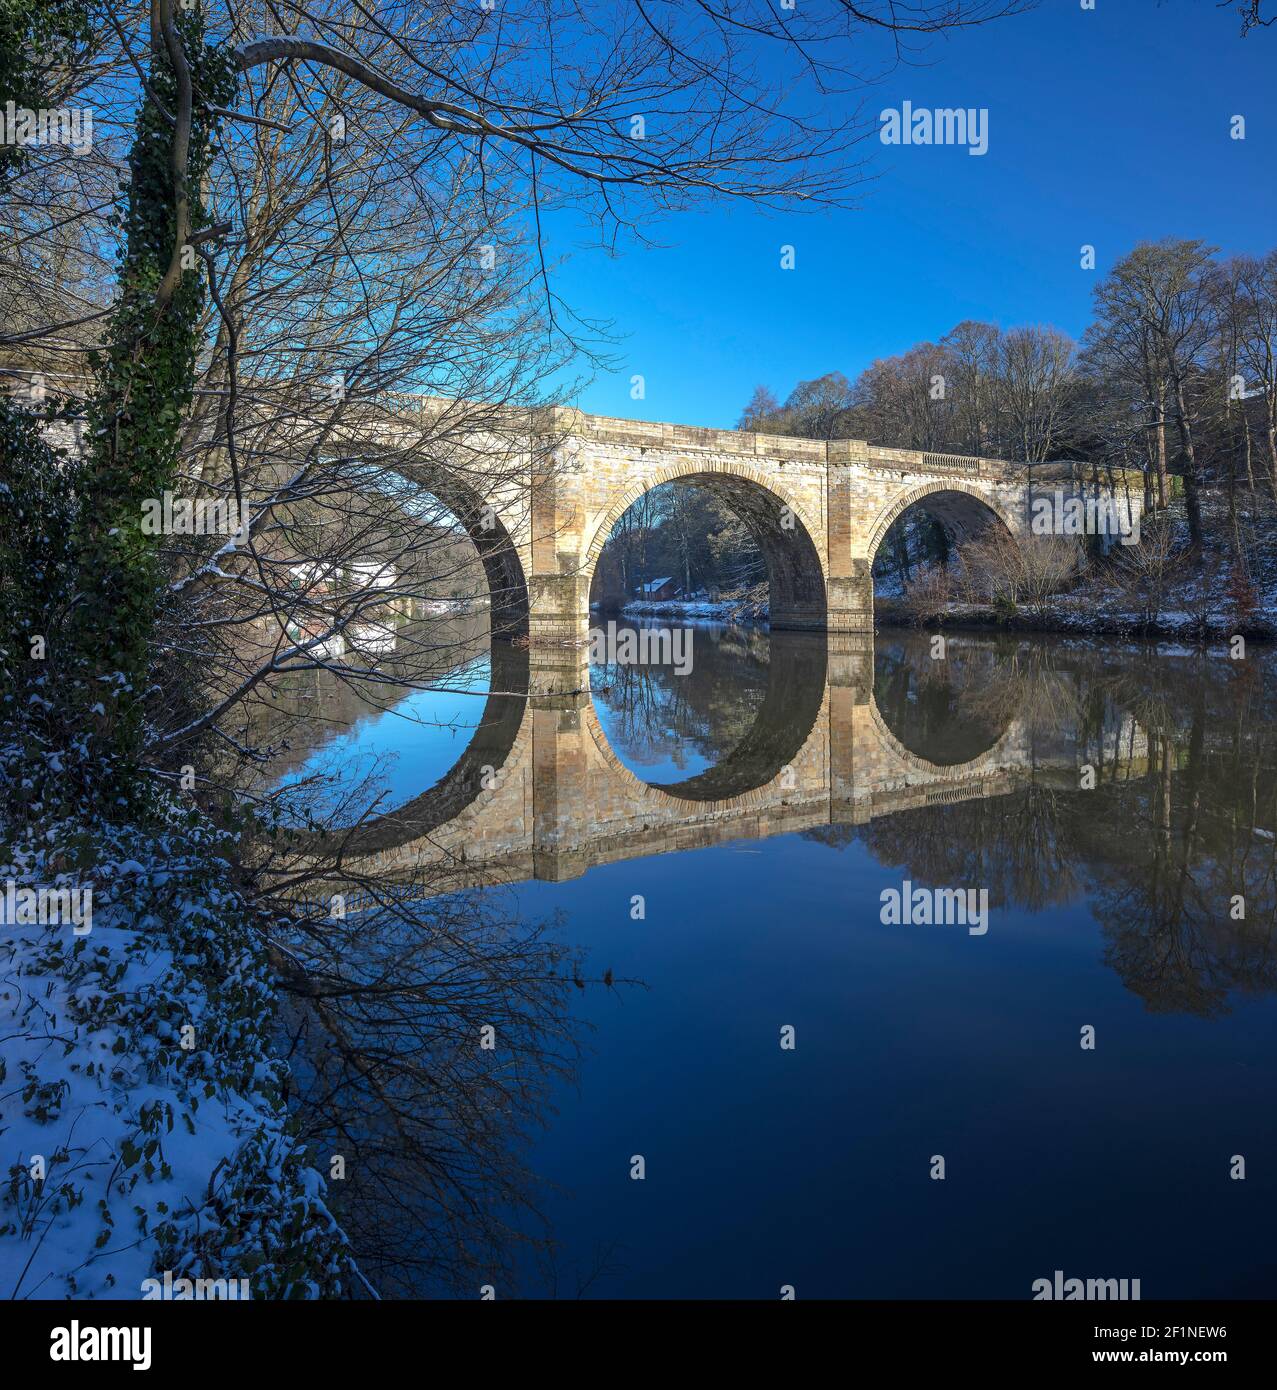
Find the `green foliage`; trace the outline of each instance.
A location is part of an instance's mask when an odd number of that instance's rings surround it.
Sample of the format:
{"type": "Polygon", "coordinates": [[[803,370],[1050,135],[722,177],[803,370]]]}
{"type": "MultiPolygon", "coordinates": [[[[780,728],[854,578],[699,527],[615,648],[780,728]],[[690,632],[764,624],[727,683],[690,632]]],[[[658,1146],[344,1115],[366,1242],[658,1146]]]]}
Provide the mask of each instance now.
{"type": "Polygon", "coordinates": [[[85,673],[76,669],[77,653],[65,639],[68,617],[75,603],[76,573],[72,557],[60,540],[70,533],[76,516],[77,462],[49,444],[42,430],[67,415],[68,405],[50,400],[40,412],[22,409],[5,397],[0,398],[0,506],[6,521],[0,529],[0,731],[20,750],[26,766],[24,797],[7,809],[10,820],[42,815],[50,796],[69,793],[84,769],[69,742],[63,692],[85,673]]]}
{"type": "MultiPolygon", "coordinates": [[[[0,412],[0,481],[12,519],[0,541],[4,657],[0,717],[28,758],[31,814],[51,814],[55,797],[64,809],[96,800],[104,814],[135,812],[144,791],[137,771],[159,583],[155,538],[141,534],[142,502],[174,484],[181,425],[192,396],[204,287],[199,269],[186,270],[166,303],[158,295],[177,243],[179,187],[172,172],[173,125],[153,100],[139,105],[130,174],[119,219],[124,232],[119,270],[119,296],[105,347],[93,360],[98,385],[90,411],[87,457],[79,465],[58,455],[40,434],[65,409],[57,403],[39,415],[5,403],[0,412]],[[39,637],[45,649],[40,660],[31,657],[30,640],[39,637]]],[[[58,3],[24,19],[31,6],[0,0],[0,67],[21,98],[39,104],[49,59],[83,36],[86,8],[58,3]],[[29,59],[33,44],[48,40],[44,67],[29,59]]],[[[214,124],[207,107],[226,104],[234,90],[228,57],[204,42],[202,19],[194,10],[176,13],[195,88],[188,170],[192,231],[207,225],[200,190],[213,152],[214,124]]],[[[177,109],[178,85],[166,54],[154,59],[150,83],[167,112],[177,109]]]]}
{"type": "MultiPolygon", "coordinates": [[[[157,100],[141,100],[118,223],[122,231],[117,300],[103,348],[91,358],[96,379],[83,462],[63,458],[43,440],[40,430],[69,409],[59,402],[39,413],[0,406],[0,484],[12,521],[0,538],[3,674],[0,678],[0,721],[28,758],[29,815],[47,815],[94,803],[102,814],[122,817],[136,813],[148,794],[139,766],[161,585],[156,538],[142,533],[143,503],[176,484],[181,431],[191,403],[206,292],[199,259],[184,266],[171,293],[164,283],[179,249],[179,199],[187,198],[192,234],[209,222],[201,194],[215,149],[216,121],[211,109],[231,103],[235,83],[229,54],[207,43],[199,10],[177,10],[174,19],[192,79],[191,130],[185,175],[174,176],[173,158],[180,85],[165,49],[153,54],[148,82],[157,100]],[[32,637],[43,638],[43,660],[31,659],[32,637]]],[[[88,6],[62,2],[33,8],[26,0],[0,0],[0,76],[17,101],[39,106],[58,63],[86,36],[88,6]]]]}
{"type": "Polygon", "coordinates": [[[1015,621],[1019,612],[1018,606],[1013,598],[1008,594],[1001,592],[994,595],[992,605],[993,611],[998,621],[1002,623],[1010,623],[1015,621]]]}
{"type": "MultiPolygon", "coordinates": [[[[72,64],[77,50],[89,42],[91,28],[89,6],[85,0],[5,0],[0,0],[0,103],[12,101],[16,107],[36,110],[56,105],[58,79],[72,64]]],[[[7,187],[27,156],[25,146],[0,144],[0,192],[7,187]]]]}
{"type": "Polygon", "coordinates": [[[25,659],[29,654],[28,635],[38,630],[36,619],[59,610],[68,600],[72,577],[64,552],[50,541],[66,530],[74,515],[75,464],[49,444],[41,431],[61,413],[55,403],[41,413],[20,409],[9,398],[0,395],[0,497],[3,501],[5,524],[0,530],[0,676],[7,697],[25,659]]]}
{"type": "MultiPolygon", "coordinates": [[[[165,301],[159,296],[178,241],[178,197],[184,192],[189,199],[192,234],[208,226],[201,191],[214,149],[216,122],[208,108],[225,105],[234,94],[230,58],[205,42],[202,20],[197,10],[178,10],[175,15],[195,89],[188,165],[184,181],[176,183],[171,165],[174,130],[155,101],[144,101],[139,109],[121,223],[124,232],[119,269],[119,297],[105,347],[93,360],[99,385],[90,412],[91,440],[73,543],[82,580],[73,636],[94,677],[80,688],[78,705],[102,750],[118,757],[124,771],[135,763],[142,736],[143,704],[160,581],[155,538],[141,532],[142,504],[174,485],[181,428],[191,401],[205,286],[198,264],[184,270],[174,293],[165,301]]],[[[166,56],[155,57],[150,80],[158,101],[170,112],[178,109],[178,80],[166,56]]],[[[130,806],[139,794],[136,779],[125,776],[119,789],[130,806]]]]}
{"type": "MultiPolygon", "coordinates": [[[[160,792],[147,827],[48,821],[0,847],[0,874],[26,882],[60,881],[72,843],[92,868],[94,930],[82,939],[61,931],[12,932],[0,941],[0,971],[23,984],[11,998],[7,1050],[18,1062],[20,1088],[0,1095],[0,1127],[41,1136],[32,1148],[49,1156],[47,1175],[38,1181],[22,1163],[0,1176],[0,1264],[21,1265],[4,1243],[42,1221],[81,1205],[96,1209],[96,1230],[84,1237],[97,1253],[76,1274],[86,1282],[98,1277],[93,1265],[140,1243],[149,1254],[152,1274],[178,1269],[187,1278],[248,1278],[254,1298],[332,1296],[348,1291],[354,1272],[347,1242],[329,1210],[322,1178],[311,1166],[287,1109],[288,1064],[276,1055],[279,1004],[262,921],[228,879],[228,857],[236,853],[235,839],[201,819],[189,825],[186,805],[160,792]],[[42,1044],[48,1008],[56,1008],[65,1051],[42,1044]],[[212,1171],[190,1178],[197,1152],[212,1171]],[[175,1205],[173,1183],[179,1171],[188,1185],[175,1205]]],[[[0,796],[8,798],[19,766],[0,748],[0,796]]]]}

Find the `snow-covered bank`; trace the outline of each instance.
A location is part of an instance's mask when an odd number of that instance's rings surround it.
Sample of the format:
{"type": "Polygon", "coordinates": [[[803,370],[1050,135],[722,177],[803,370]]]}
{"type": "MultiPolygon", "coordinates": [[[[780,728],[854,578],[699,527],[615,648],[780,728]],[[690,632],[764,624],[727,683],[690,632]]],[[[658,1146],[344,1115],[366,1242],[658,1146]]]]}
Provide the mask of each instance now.
{"type": "MultiPolygon", "coordinates": [[[[1277,640],[1277,606],[1261,606],[1241,620],[1224,603],[1170,607],[1152,617],[1103,600],[1088,592],[1055,596],[1046,603],[1007,614],[989,605],[949,602],[933,611],[922,611],[902,597],[875,596],[875,618],[882,625],[996,629],[1102,637],[1151,637],[1195,643],[1221,640],[1239,634],[1256,641],[1277,640]]],[[[722,602],[632,601],[621,610],[624,617],[695,622],[744,623],[768,621],[767,604],[763,603],[758,611],[742,612],[739,607],[722,602]]]]}
{"type": "Polygon", "coordinates": [[[1091,594],[1058,595],[1042,604],[1023,608],[1009,614],[988,605],[953,602],[922,612],[902,599],[875,602],[875,615],[879,624],[958,628],[995,629],[1101,637],[1144,637],[1195,643],[1224,640],[1240,634],[1248,640],[1268,642],[1277,638],[1277,609],[1263,606],[1240,618],[1224,605],[1186,608],[1173,606],[1150,615],[1098,600],[1091,594]]]}
{"type": "Polygon", "coordinates": [[[340,1293],[355,1276],[345,1239],[324,1203],[324,1183],[295,1141],[284,1101],[287,1066],[273,1051],[276,998],[272,973],[226,859],[233,843],[189,808],[172,807],[157,830],[62,824],[0,851],[0,877],[20,885],[92,886],[92,929],[79,935],[66,922],[0,924],[0,1171],[0,1295],[9,1298],[157,1296],[148,1279],[246,1280],[251,1297],[300,1297],[340,1293]]]}
{"type": "Polygon", "coordinates": [[[751,597],[740,600],[633,600],[625,604],[620,611],[624,617],[641,618],[662,617],[672,619],[734,623],[750,621],[765,621],[768,616],[768,606],[765,598],[759,601],[751,597]]]}
{"type": "Polygon", "coordinates": [[[731,610],[726,603],[700,600],[696,601],[670,600],[636,600],[625,604],[621,610],[622,615],[628,617],[656,617],[689,618],[725,622],[731,620],[731,610]]]}

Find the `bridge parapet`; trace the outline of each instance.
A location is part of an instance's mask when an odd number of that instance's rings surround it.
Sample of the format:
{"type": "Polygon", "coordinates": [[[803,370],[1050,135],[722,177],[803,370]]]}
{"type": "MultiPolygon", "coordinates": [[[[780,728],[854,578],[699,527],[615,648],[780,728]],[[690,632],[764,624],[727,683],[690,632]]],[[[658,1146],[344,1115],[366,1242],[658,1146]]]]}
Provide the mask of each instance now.
{"type": "Polygon", "coordinates": [[[911,471],[957,474],[969,477],[1015,483],[1026,480],[1028,472],[1026,464],[980,456],[968,456],[939,452],[890,449],[873,449],[870,463],[911,471]]]}
{"type": "Polygon", "coordinates": [[[825,463],[828,459],[824,440],[658,422],[640,421],[597,415],[561,408],[551,408],[540,414],[537,424],[538,431],[580,435],[599,444],[614,444],[666,450],[698,450],[774,459],[825,463]]]}
{"type": "Polygon", "coordinates": [[[598,442],[667,450],[700,450],[784,461],[801,461],[828,464],[857,464],[917,472],[957,473],[986,478],[1021,480],[1027,466],[1002,459],[879,446],[859,439],[824,440],[760,432],[699,427],[666,422],[639,421],[593,414],[566,407],[547,407],[535,414],[534,433],[576,435],[598,442]]]}

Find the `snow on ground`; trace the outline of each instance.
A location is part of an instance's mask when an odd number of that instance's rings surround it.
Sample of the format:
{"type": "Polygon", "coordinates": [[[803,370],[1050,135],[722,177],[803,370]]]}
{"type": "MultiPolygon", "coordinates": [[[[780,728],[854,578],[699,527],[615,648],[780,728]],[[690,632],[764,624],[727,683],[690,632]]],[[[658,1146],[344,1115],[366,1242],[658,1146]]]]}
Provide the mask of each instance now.
{"type": "Polygon", "coordinates": [[[271,1053],[275,989],[260,947],[246,927],[248,908],[229,884],[224,840],[183,811],[183,824],[151,832],[63,826],[0,856],[0,885],[92,884],[92,928],[79,936],[66,921],[0,923],[0,1295],[7,1298],[141,1298],[147,1278],[247,1279],[250,1296],[303,1296],[336,1291],[351,1272],[346,1244],[323,1202],[323,1183],[294,1144],[282,1098],[286,1065],[271,1053]],[[56,874],[53,867],[71,860],[91,867],[56,874]]]}
{"type": "Polygon", "coordinates": [[[6,1040],[3,1082],[21,1090],[21,1106],[12,1091],[6,1096],[1,1154],[8,1174],[19,1173],[7,1236],[18,1248],[0,1258],[0,1288],[6,1297],[101,1296],[138,1297],[155,1264],[155,1239],[147,1239],[130,1207],[139,1178],[146,1183],[148,1205],[159,1219],[197,1204],[213,1167],[231,1161],[241,1133],[255,1120],[251,1104],[241,1096],[208,1099],[195,1129],[190,1108],[175,1105],[169,1078],[151,1079],[141,1059],[130,1057],[129,1031],[96,1007],[109,994],[149,1000],[172,965],[172,952],[148,946],[144,921],[137,931],[121,922],[97,922],[83,946],[69,939],[69,926],[14,926],[0,945],[0,1025],[6,1040]]]}
{"type": "Polygon", "coordinates": [[[626,616],[659,616],[675,618],[693,618],[723,622],[731,620],[732,606],[726,603],[703,600],[686,601],[680,600],[635,600],[625,604],[621,611],[626,616]]]}

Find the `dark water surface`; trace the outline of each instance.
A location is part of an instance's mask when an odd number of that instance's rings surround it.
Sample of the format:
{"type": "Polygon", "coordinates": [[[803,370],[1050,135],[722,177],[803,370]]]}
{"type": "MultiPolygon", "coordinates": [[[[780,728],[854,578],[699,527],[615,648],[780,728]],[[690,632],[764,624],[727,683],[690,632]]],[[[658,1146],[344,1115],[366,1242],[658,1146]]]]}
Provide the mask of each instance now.
{"type": "Polygon", "coordinates": [[[483,699],[487,683],[509,690],[481,655],[466,670],[478,693],[404,697],[417,722],[334,705],[320,743],[289,775],[384,758],[389,801],[403,805],[439,782],[464,820],[467,862],[530,919],[562,914],[554,932],[582,949],[586,988],[568,990],[569,1006],[588,1029],[577,1085],[555,1085],[527,1160],[556,1249],[553,1280],[529,1261],[519,1293],[627,1297],[815,1297],[1030,1297],[1033,1280],[1050,1276],[1140,1279],[1143,1299],[1277,1295],[1277,935],[1277,659],[1130,646],[953,635],[941,660],[924,634],[880,632],[870,661],[824,640],[710,626],[696,629],[693,669],[594,667],[592,708],[543,711],[534,737],[540,778],[536,821],[491,823],[455,768],[473,728],[483,768],[525,758],[532,713],[483,699]],[[881,894],[904,885],[987,891],[987,927],[884,924],[881,894]]]}

